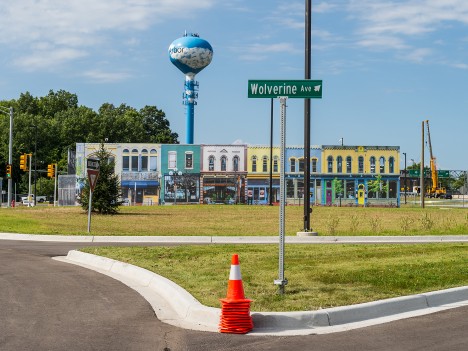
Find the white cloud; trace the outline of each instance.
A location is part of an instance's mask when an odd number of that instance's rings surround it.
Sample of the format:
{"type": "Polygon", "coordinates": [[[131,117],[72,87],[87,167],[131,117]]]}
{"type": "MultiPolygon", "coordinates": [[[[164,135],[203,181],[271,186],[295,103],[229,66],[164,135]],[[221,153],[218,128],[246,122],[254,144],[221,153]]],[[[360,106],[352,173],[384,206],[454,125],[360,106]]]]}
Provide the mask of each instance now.
{"type": "Polygon", "coordinates": [[[19,64],[32,62],[36,67],[45,67],[49,61],[50,68],[81,56],[76,54],[98,46],[107,41],[116,32],[134,30],[145,30],[155,23],[172,18],[187,16],[191,11],[208,8],[217,2],[213,0],[199,0],[195,2],[189,2],[182,0],[108,0],[104,1],[88,0],[17,0],[13,1],[5,1],[0,4],[0,44],[6,45],[17,51],[31,51],[29,56],[19,59],[19,64]],[[38,45],[48,45],[50,52],[48,61],[38,58],[34,59],[35,53],[30,48],[38,45]]]}
{"type": "Polygon", "coordinates": [[[84,76],[96,83],[109,83],[122,81],[127,79],[131,77],[132,76],[130,73],[126,72],[107,72],[99,70],[95,69],[97,70],[91,70],[84,72],[83,76],[84,76]]]}
{"type": "Polygon", "coordinates": [[[34,51],[29,55],[17,58],[14,63],[15,65],[24,69],[27,71],[33,71],[37,69],[52,69],[58,65],[68,61],[87,56],[87,53],[84,51],[71,48],[60,48],[53,50],[42,50],[34,51]]]}

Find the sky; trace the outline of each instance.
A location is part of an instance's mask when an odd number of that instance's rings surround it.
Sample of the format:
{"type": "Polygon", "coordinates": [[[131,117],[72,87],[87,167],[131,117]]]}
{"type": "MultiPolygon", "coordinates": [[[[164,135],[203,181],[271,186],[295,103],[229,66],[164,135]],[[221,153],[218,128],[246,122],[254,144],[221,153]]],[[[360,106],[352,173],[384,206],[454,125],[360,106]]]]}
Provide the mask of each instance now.
{"type": "MultiPolygon", "coordinates": [[[[194,144],[229,144],[270,145],[270,99],[248,99],[248,79],[304,79],[304,43],[305,1],[285,0],[105,0],[16,0],[0,2],[0,100],[17,99],[21,93],[29,92],[34,96],[45,96],[51,90],[64,90],[77,94],[80,104],[97,110],[103,103],[125,104],[138,109],[151,104],[164,111],[173,131],[178,133],[180,142],[185,143],[185,112],[182,97],[185,76],[169,61],[168,48],[172,42],[187,32],[197,33],[213,47],[213,61],[195,77],[200,84],[198,104],[195,108],[194,144]]],[[[323,81],[322,99],[311,99],[311,145],[349,144],[399,146],[401,153],[407,154],[407,166],[421,161],[422,121],[429,120],[433,152],[439,169],[468,170],[467,136],[468,127],[468,0],[312,0],[312,22],[311,79],[323,81]]],[[[304,100],[288,98],[286,112],[286,145],[304,145],[304,100]]],[[[280,103],[274,99],[274,145],[280,144],[280,103]]],[[[426,142],[425,159],[428,164],[429,154],[426,142]]],[[[405,167],[403,154],[400,167],[405,167]]]]}

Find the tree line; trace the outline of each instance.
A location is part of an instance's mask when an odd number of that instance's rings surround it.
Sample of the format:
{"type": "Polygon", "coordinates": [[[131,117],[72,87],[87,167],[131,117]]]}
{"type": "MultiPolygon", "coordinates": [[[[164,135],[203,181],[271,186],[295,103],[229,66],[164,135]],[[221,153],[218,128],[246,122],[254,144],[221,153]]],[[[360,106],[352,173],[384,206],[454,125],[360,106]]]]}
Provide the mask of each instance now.
{"type": "MultiPolygon", "coordinates": [[[[32,160],[37,162],[38,182],[47,183],[45,170],[48,164],[57,163],[59,175],[67,172],[69,150],[75,150],[77,142],[90,143],[178,143],[178,134],[172,131],[164,112],[155,106],[146,106],[138,110],[123,103],[119,107],[109,103],[103,103],[97,112],[88,106],[79,105],[77,95],[63,90],[56,91],[50,90],[46,96],[38,97],[32,96],[29,92],[21,93],[18,99],[0,101],[0,105],[6,109],[13,107],[14,112],[13,145],[13,160],[12,175],[13,181],[17,186],[17,193],[24,193],[28,191],[28,183],[27,174],[20,170],[19,165],[20,154],[28,154],[36,152],[37,160],[32,160]]],[[[9,119],[7,115],[0,113],[0,175],[5,179],[9,150],[9,119]]],[[[51,195],[54,190],[49,190],[42,194],[51,195]]],[[[46,188],[52,189],[49,184],[43,184],[46,188]]]]}

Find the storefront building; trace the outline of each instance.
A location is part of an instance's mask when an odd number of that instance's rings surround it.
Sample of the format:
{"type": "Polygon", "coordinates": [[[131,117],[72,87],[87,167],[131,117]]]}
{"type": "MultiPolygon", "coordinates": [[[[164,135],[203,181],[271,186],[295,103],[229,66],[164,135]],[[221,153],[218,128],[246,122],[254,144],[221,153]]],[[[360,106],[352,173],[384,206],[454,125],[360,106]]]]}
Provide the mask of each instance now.
{"type": "Polygon", "coordinates": [[[161,147],[161,166],[162,180],[161,195],[162,203],[166,204],[189,203],[200,203],[200,145],[188,144],[163,144],[161,147]]]}
{"type": "Polygon", "coordinates": [[[238,145],[234,144],[232,145],[201,145],[201,152],[202,156],[201,167],[201,189],[203,189],[200,199],[200,203],[211,204],[217,203],[226,204],[238,204],[246,202],[246,192],[245,188],[247,171],[245,162],[247,146],[242,144],[238,145]]]}
{"type": "Polygon", "coordinates": [[[248,204],[270,204],[270,196],[272,203],[279,202],[279,198],[280,194],[279,189],[280,155],[280,147],[272,147],[272,159],[270,156],[270,146],[248,146],[247,151],[247,166],[248,172],[247,179],[246,196],[248,204]],[[270,194],[270,169],[272,176],[272,193],[270,194]]]}

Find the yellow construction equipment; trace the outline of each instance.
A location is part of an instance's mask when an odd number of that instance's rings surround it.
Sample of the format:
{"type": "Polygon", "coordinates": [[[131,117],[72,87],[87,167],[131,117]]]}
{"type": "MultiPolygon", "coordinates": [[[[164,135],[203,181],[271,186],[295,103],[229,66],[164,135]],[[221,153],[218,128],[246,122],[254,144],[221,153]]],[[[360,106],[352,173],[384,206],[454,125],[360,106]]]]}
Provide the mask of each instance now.
{"type": "Polygon", "coordinates": [[[446,194],[446,190],[445,187],[439,187],[438,180],[438,176],[436,164],[436,159],[432,151],[432,146],[431,141],[429,124],[429,120],[426,120],[427,132],[427,138],[430,154],[431,181],[432,181],[431,186],[427,188],[426,192],[426,196],[431,197],[439,197],[443,194],[446,194]]]}

